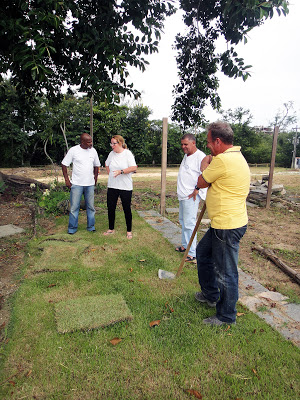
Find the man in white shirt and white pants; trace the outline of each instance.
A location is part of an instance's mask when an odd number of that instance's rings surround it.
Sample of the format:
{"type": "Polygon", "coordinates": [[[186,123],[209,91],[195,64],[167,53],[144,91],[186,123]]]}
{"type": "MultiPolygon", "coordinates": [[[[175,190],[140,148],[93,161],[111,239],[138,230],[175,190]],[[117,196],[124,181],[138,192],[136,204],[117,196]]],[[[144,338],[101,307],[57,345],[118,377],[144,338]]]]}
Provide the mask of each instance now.
{"type": "MultiPolygon", "coordinates": [[[[196,147],[196,137],[192,134],[185,134],[181,140],[181,147],[185,155],[180,166],[177,182],[177,192],[179,203],[179,221],[182,227],[182,241],[181,246],[176,247],[175,251],[185,252],[196,224],[198,207],[201,199],[205,201],[207,189],[198,189],[196,185],[199,175],[201,175],[201,162],[206,155],[196,147]],[[193,196],[190,195],[194,192],[193,196]]],[[[185,262],[194,262],[196,255],[197,236],[195,236],[187,257],[185,262]]]]}
{"type": "Polygon", "coordinates": [[[76,233],[78,226],[78,218],[80,206],[80,201],[83,193],[85,201],[87,218],[87,230],[93,232],[95,231],[95,219],[94,196],[94,189],[97,182],[100,164],[97,152],[92,146],[92,139],[90,135],[84,132],[80,137],[80,145],[72,146],[62,161],[62,170],[65,180],[66,186],[71,190],[70,197],[70,203],[71,203],[69,216],[68,233],[72,234],[76,233]],[[71,181],[69,178],[67,168],[73,162],[73,168],[71,181]]]}

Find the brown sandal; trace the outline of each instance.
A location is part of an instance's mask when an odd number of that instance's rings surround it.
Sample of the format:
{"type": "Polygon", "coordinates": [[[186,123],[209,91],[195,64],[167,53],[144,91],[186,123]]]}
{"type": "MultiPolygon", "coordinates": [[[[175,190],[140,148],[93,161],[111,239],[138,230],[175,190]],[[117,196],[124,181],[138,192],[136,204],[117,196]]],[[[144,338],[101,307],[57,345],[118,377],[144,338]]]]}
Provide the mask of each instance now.
{"type": "Polygon", "coordinates": [[[115,232],[114,230],[107,230],[107,231],[102,234],[106,236],[116,233],[115,232]]]}

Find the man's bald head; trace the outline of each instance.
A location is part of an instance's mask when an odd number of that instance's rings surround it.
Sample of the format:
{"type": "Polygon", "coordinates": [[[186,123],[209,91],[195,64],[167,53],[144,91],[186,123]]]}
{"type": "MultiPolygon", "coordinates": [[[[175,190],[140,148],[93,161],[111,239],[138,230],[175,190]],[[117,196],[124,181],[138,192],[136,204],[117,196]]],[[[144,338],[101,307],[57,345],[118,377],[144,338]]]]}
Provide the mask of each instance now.
{"type": "Polygon", "coordinates": [[[92,142],[92,138],[88,133],[84,133],[80,135],[80,146],[84,149],[92,148],[93,143],[92,142]]]}

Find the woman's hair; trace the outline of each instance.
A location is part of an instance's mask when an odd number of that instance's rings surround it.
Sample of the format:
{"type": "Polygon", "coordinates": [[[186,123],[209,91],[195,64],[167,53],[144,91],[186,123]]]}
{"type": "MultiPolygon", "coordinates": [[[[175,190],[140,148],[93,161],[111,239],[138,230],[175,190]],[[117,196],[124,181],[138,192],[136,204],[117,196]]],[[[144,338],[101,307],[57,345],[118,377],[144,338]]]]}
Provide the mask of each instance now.
{"type": "Polygon", "coordinates": [[[124,139],[121,135],[114,135],[112,138],[116,140],[118,143],[119,144],[123,147],[121,148],[127,149],[127,146],[124,139]]]}

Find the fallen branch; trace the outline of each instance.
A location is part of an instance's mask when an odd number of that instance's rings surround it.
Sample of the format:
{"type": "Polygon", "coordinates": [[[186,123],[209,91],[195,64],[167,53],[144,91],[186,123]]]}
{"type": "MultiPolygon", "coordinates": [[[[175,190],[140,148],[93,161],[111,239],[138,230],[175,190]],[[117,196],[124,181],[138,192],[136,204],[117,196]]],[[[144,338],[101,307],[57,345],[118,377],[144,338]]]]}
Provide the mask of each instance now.
{"type": "Polygon", "coordinates": [[[292,278],[299,284],[300,284],[300,273],[297,272],[287,265],[275,255],[273,251],[269,249],[266,249],[258,245],[252,246],[252,250],[256,250],[274,263],[284,272],[292,278]]]}
{"type": "Polygon", "coordinates": [[[16,175],[7,175],[1,172],[0,173],[0,178],[5,182],[10,183],[16,185],[28,186],[28,187],[33,183],[40,188],[45,189],[49,189],[50,187],[49,185],[30,178],[28,178],[16,175]]]}

